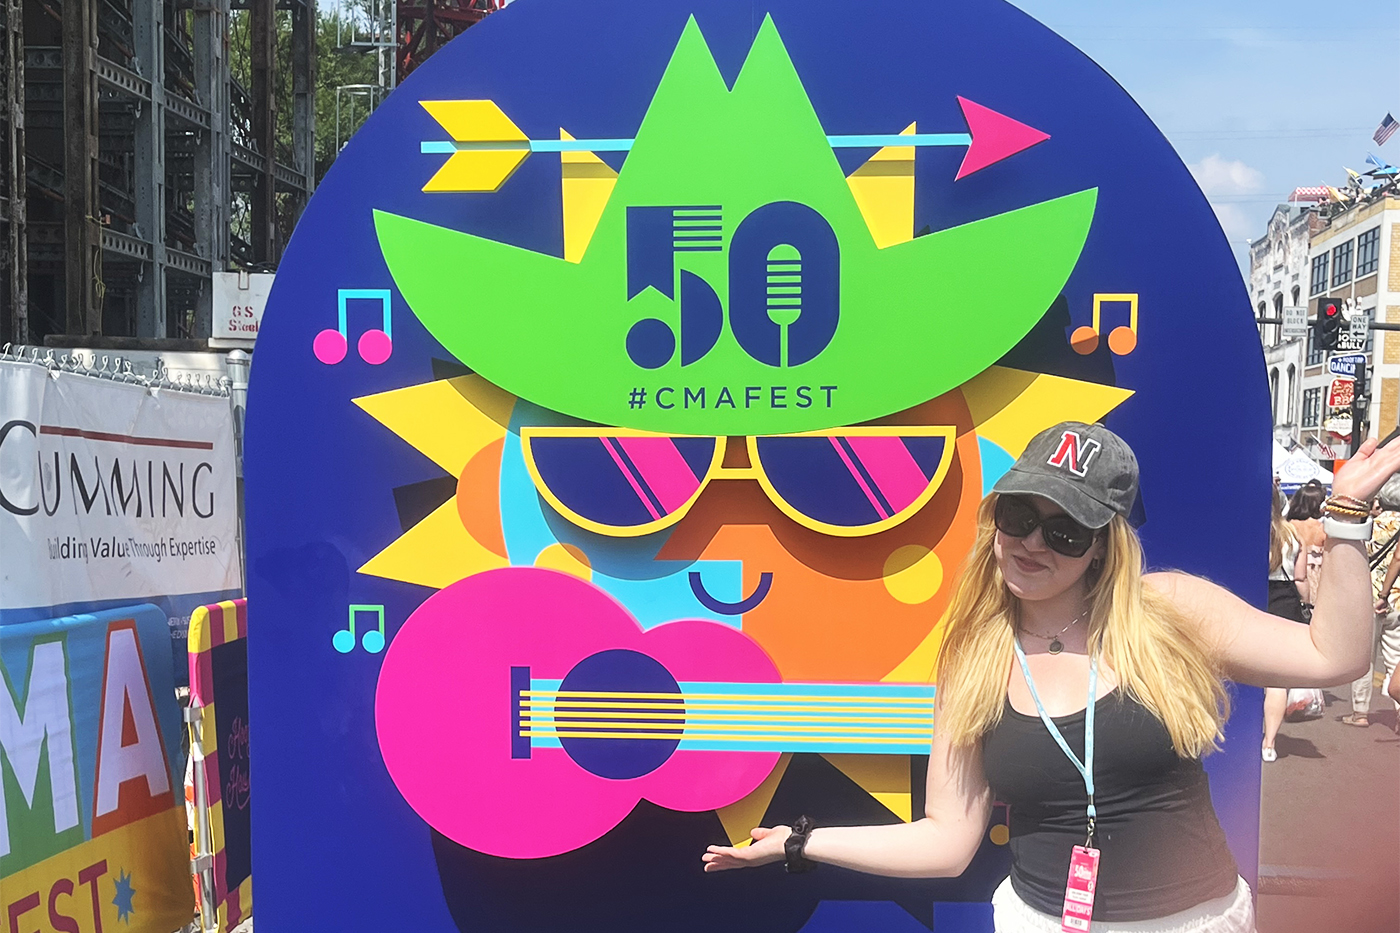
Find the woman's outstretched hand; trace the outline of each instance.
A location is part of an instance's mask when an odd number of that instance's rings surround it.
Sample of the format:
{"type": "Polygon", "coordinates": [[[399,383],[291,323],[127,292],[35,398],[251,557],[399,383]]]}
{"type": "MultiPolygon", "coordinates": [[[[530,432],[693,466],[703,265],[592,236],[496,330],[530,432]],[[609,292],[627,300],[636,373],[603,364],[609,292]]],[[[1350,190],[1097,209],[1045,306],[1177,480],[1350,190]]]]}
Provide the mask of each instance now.
{"type": "Polygon", "coordinates": [[[784,844],[791,831],[791,827],[780,825],[769,828],[758,827],[751,831],[752,843],[742,847],[710,845],[702,858],[705,872],[712,872],[738,868],[754,867],[785,860],[784,844]]]}
{"type": "Polygon", "coordinates": [[[1357,452],[1351,457],[1334,478],[1333,493],[1369,503],[1388,479],[1400,470],[1400,437],[1378,450],[1378,442],[1374,437],[1365,441],[1357,452]]]}

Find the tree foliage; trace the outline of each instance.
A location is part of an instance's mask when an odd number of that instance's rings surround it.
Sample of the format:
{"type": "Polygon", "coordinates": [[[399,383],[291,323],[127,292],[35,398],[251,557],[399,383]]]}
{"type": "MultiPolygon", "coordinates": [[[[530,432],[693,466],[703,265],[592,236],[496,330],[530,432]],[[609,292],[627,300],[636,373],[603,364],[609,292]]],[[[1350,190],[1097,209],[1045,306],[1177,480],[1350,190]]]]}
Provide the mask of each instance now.
{"type": "MultiPolygon", "coordinates": [[[[380,94],[355,87],[380,84],[381,63],[375,49],[353,43],[357,37],[362,44],[370,37],[376,0],[350,0],[340,5],[317,8],[313,51],[315,78],[314,174],[318,184],[340,149],[379,101],[380,94]]],[[[292,28],[290,12],[279,10],[276,15],[276,43],[273,82],[276,160],[294,166],[293,127],[292,28]]],[[[248,10],[233,10],[229,26],[230,70],[236,85],[233,91],[232,133],[237,142],[249,144],[251,111],[240,112],[239,97],[252,92],[251,19],[248,10]]],[[[384,66],[393,69],[393,48],[384,52],[384,66]]]]}

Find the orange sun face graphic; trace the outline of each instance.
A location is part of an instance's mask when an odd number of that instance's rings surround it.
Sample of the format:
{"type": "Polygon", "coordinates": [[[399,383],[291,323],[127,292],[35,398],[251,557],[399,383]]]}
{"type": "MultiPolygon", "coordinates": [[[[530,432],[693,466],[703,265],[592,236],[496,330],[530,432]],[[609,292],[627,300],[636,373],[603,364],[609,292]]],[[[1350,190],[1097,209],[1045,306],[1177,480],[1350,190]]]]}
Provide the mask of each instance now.
{"type": "MultiPolygon", "coordinates": [[[[455,377],[361,398],[356,404],[456,479],[456,494],[360,568],[361,573],[441,588],[483,571],[510,566],[541,566],[586,579],[622,603],[646,629],[676,619],[704,619],[739,629],[765,651],[785,680],[854,683],[931,683],[942,633],[941,622],[960,566],[973,542],[976,509],[986,490],[1037,431],[1063,420],[1098,420],[1132,394],[1124,389],[995,367],[960,388],[874,424],[850,429],[852,437],[946,437],[947,450],[926,474],[931,481],[897,520],[864,533],[830,533],[818,522],[795,519],[772,464],[762,482],[755,461],[765,451],[764,438],[701,438],[692,474],[699,489],[686,500],[683,488],[673,496],[685,513],[642,535],[571,514],[566,504],[603,477],[547,485],[549,469],[527,461],[530,438],[565,437],[624,454],[623,439],[637,456],[626,464],[647,466],[647,450],[624,432],[577,424],[508,394],[475,375],[455,377]]],[[[911,819],[908,768],[891,755],[848,754],[827,756],[898,815],[911,819]]],[[[736,840],[743,838],[777,785],[774,779],[719,813],[736,840]]],[[[832,449],[840,429],[809,440],[811,449],[832,449]]],[[[640,482],[648,475],[638,466],[633,477],[640,482]]]]}

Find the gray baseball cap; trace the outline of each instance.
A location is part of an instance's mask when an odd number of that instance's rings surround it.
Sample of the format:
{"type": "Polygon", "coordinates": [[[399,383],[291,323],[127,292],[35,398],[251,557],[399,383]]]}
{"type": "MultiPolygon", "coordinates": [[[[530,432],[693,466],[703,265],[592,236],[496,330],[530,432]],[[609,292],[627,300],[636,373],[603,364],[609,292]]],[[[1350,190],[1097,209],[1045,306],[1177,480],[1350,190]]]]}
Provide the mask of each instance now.
{"type": "Polygon", "coordinates": [[[993,492],[1041,496],[1057,504],[1073,519],[1088,528],[1098,529],[1107,525],[1115,514],[1127,516],[1135,503],[1139,489],[1139,468],[1135,454],[1122,439],[1101,425],[1076,422],[1062,422],[1036,435],[1016,462],[993,486],[993,492]]]}

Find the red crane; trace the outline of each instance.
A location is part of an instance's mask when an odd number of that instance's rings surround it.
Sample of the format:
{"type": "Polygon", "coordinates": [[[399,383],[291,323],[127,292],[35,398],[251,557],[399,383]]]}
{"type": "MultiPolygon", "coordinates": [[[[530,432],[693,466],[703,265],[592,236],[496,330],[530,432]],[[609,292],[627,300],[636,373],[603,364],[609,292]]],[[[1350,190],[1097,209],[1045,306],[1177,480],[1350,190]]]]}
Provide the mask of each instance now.
{"type": "Polygon", "coordinates": [[[397,0],[397,80],[401,81],[422,62],[449,41],[488,15],[504,7],[509,0],[397,0]]]}

